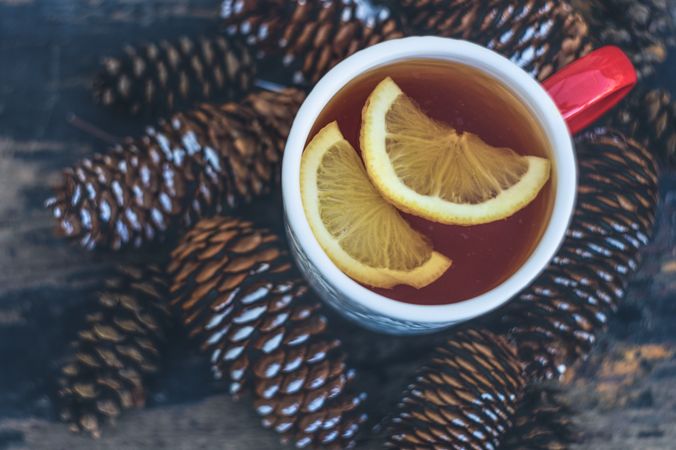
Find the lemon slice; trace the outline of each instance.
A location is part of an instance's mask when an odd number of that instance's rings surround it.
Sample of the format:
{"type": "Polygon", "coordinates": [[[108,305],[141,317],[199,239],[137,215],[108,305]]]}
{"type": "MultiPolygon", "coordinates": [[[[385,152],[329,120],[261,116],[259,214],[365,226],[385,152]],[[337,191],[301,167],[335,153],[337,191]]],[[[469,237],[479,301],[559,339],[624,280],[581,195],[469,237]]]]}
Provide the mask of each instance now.
{"type": "Polygon", "coordinates": [[[357,153],[341,133],[336,122],[332,122],[321,130],[309,143],[303,154],[301,162],[300,183],[303,206],[311,228],[319,243],[332,261],[347,275],[358,281],[371,286],[389,288],[399,284],[405,284],[420,288],[428,285],[444,273],[451,264],[450,260],[433,249],[426,238],[411,228],[395,208],[384,200],[370,182],[365,169],[357,153]]]}
{"type": "Polygon", "coordinates": [[[550,164],[547,159],[533,156],[522,156],[507,147],[493,147],[473,133],[459,133],[449,126],[431,119],[388,77],[381,82],[370,95],[363,109],[360,142],[368,175],[381,194],[398,208],[430,220],[448,224],[471,225],[495,221],[512,215],[532,201],[549,178],[550,164]]]}

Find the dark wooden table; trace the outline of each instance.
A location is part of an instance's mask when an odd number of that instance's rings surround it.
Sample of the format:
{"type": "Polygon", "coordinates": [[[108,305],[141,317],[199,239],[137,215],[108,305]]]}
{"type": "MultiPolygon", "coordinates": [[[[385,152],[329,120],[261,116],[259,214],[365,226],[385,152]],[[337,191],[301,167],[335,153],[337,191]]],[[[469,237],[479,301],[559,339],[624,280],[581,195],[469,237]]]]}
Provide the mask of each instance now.
{"type": "MultiPolygon", "coordinates": [[[[0,0],[0,448],[63,449],[267,449],[280,447],[275,436],[262,430],[248,402],[235,403],[223,394],[219,386],[210,381],[205,362],[182,345],[175,345],[167,371],[161,376],[145,410],[128,413],[98,441],[68,433],[65,426],[56,422],[50,399],[54,370],[62,359],[103,274],[113,263],[145,257],[132,252],[115,255],[87,252],[53,237],[51,216],[42,206],[61,168],[108,146],[99,136],[75,125],[83,120],[116,136],[139,134],[145,123],[105,111],[93,104],[87,86],[102,54],[116,53],[124,43],[216,30],[217,0],[0,0]]],[[[565,386],[565,396],[574,404],[585,441],[579,448],[600,449],[676,449],[676,360],[673,355],[676,330],[676,172],[662,174],[660,212],[654,241],[644,252],[644,264],[634,278],[622,308],[591,358],[565,386]]],[[[342,322],[339,323],[366,388],[373,387],[370,402],[373,417],[391,409],[401,388],[439,337],[402,339],[370,335],[342,322]]],[[[279,216],[279,202],[274,196],[261,207],[244,212],[270,221],[279,216]]],[[[661,78],[676,93],[676,63],[673,58],[661,78]]],[[[361,448],[380,448],[380,439],[374,438],[361,448]]]]}

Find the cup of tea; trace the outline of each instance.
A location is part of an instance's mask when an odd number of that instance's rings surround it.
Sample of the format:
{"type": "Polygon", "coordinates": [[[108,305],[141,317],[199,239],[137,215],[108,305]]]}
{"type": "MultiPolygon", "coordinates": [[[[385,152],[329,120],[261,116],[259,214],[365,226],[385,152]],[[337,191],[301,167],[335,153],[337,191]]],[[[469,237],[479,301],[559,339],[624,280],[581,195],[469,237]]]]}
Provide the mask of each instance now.
{"type": "MultiPolygon", "coordinates": [[[[603,47],[574,62],[540,84],[511,61],[486,48],[465,41],[425,36],[387,41],[359,51],[333,68],[318,82],[301,107],[293,123],[284,152],[282,178],[285,223],[291,251],[303,275],[322,299],[343,315],[372,330],[394,334],[418,334],[436,331],[481,315],[504,304],[527,286],[547,265],[563,241],[574,208],[577,183],[576,159],[570,135],[588,126],[622,98],[636,84],[635,70],[626,56],[616,47],[603,47]],[[331,220],[339,213],[307,208],[301,191],[303,154],[307,147],[330,128],[345,148],[352,148],[357,156],[351,163],[363,168],[359,155],[366,133],[376,133],[365,116],[377,113],[373,95],[389,79],[416,107],[413,116],[423,114],[429,129],[448,134],[456,141],[481,143],[490,158],[491,149],[522,159],[526,157],[547,162],[548,177],[523,206],[498,216],[498,202],[482,201],[457,210],[470,219],[446,220],[436,201],[400,204],[375,181],[383,196],[383,208],[395,208],[397,212],[389,212],[409,234],[396,235],[389,225],[359,244],[365,251],[338,248],[341,244],[326,244],[328,238],[338,241],[341,229],[332,228],[333,238],[311,226],[324,214],[331,220]],[[373,277],[357,278],[331,249],[354,259],[370,259],[360,253],[379,251],[413,236],[432,249],[440,268],[431,277],[412,270],[401,278],[377,277],[388,271],[375,268],[373,277]],[[485,221],[471,219],[476,212],[496,218],[485,221]]],[[[420,158],[430,158],[421,152],[444,151],[431,148],[427,136],[406,136],[406,143],[420,141],[420,158]]],[[[382,113],[380,119],[400,122],[399,127],[412,128],[417,121],[382,113]]],[[[339,199],[344,208],[362,200],[358,191],[339,199]]],[[[348,227],[371,220],[369,210],[340,226],[348,227]]],[[[364,175],[381,170],[377,158],[367,160],[364,175]]],[[[473,174],[449,171],[456,179],[477,180],[473,174]]],[[[321,183],[323,178],[337,178],[318,171],[312,182],[321,183]]],[[[510,196],[498,185],[494,189],[501,201],[510,196]]],[[[439,161],[439,170],[448,169],[448,160],[439,161]]],[[[464,160],[475,160],[471,148],[464,160]]],[[[416,154],[406,156],[415,165],[416,154]]],[[[345,176],[344,184],[352,183],[351,176],[345,176]]],[[[436,192],[426,197],[439,197],[443,194],[436,192]]]]}

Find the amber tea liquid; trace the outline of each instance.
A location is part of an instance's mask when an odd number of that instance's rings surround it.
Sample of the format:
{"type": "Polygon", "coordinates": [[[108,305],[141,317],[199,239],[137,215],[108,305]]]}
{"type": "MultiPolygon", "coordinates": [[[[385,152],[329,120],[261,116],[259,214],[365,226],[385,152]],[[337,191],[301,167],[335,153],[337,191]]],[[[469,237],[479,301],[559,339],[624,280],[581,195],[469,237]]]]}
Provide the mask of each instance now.
{"type": "MultiPolygon", "coordinates": [[[[459,131],[473,132],[493,146],[506,146],[521,154],[551,158],[549,144],[539,125],[525,106],[501,83],[475,69],[458,63],[433,60],[408,60],[374,69],[351,81],[333,97],[320,114],[310,134],[308,141],[325,125],[336,120],[345,138],[359,151],[359,135],[361,123],[361,111],[369,95],[378,83],[388,76],[432,118],[446,123],[459,131]]],[[[453,260],[453,264],[443,276],[433,283],[421,289],[401,285],[391,289],[368,288],[387,297],[408,303],[436,305],[453,303],[468,299],[492,289],[508,278],[524,263],[539,241],[548,222],[553,205],[554,190],[552,178],[556,176],[554,167],[551,178],[533,202],[509,218],[483,225],[469,226],[444,225],[402,213],[412,226],[431,240],[434,248],[453,260]]]]}

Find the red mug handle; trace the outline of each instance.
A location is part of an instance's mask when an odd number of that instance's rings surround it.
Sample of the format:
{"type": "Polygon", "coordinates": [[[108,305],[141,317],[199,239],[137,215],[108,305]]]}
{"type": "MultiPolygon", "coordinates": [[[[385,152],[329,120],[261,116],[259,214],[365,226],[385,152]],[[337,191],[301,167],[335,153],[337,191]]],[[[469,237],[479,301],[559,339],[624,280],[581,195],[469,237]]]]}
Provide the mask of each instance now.
{"type": "Polygon", "coordinates": [[[571,63],[544,81],[542,84],[557,106],[568,126],[570,133],[574,134],[590,125],[620,101],[636,85],[637,77],[633,64],[622,50],[614,46],[604,46],[571,63]]]}

